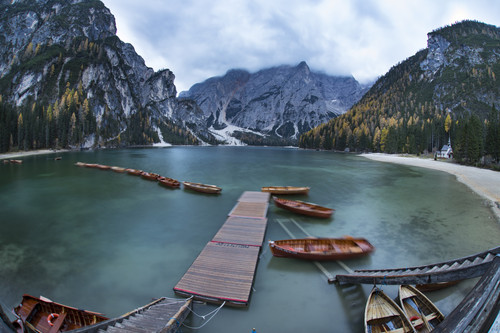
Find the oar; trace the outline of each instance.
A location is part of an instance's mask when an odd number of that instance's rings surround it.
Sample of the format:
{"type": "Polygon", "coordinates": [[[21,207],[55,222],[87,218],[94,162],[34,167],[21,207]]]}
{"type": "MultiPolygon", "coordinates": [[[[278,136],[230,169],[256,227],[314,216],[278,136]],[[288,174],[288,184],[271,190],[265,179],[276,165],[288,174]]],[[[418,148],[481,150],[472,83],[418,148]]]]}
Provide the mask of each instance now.
{"type": "Polygon", "coordinates": [[[433,329],[430,326],[430,324],[427,319],[424,313],[423,314],[423,310],[419,307],[418,308],[419,312],[423,321],[425,326],[428,330],[429,332],[433,329]]]}

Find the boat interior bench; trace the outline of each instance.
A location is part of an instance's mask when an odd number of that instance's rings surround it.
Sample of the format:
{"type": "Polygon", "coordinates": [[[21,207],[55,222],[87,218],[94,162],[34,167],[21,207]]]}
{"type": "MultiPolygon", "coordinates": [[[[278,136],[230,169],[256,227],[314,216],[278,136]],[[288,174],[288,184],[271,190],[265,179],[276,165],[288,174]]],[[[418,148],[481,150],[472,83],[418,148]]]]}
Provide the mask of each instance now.
{"type": "Polygon", "coordinates": [[[306,244],[304,250],[307,252],[328,252],[334,250],[334,247],[330,244],[306,244]]]}

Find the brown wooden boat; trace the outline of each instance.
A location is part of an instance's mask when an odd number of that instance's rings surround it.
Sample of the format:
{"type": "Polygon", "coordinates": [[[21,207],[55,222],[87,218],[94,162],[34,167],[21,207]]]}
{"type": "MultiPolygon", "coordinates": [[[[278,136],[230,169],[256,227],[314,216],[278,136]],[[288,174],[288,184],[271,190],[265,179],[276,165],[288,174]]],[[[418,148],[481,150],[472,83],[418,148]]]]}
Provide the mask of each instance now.
{"type": "Polygon", "coordinates": [[[314,238],[292,239],[269,241],[269,246],[273,255],[277,257],[286,257],[320,261],[318,260],[339,260],[350,259],[366,255],[374,251],[375,247],[364,238],[355,238],[347,236],[343,238],[314,238]]]}
{"type": "Polygon", "coordinates": [[[146,172],[142,172],[141,175],[142,178],[144,179],[156,181],[160,176],[159,174],[146,172]]]}
{"type": "Polygon", "coordinates": [[[267,187],[262,187],[261,190],[262,192],[266,192],[277,195],[292,194],[308,194],[308,193],[310,189],[309,187],[305,187],[285,186],[269,186],[267,187]]]}
{"type": "Polygon", "coordinates": [[[111,166],[99,164],[98,163],[95,167],[101,170],[110,170],[111,168],[111,166]]]}
{"type": "Polygon", "coordinates": [[[280,199],[282,198],[273,197],[274,202],[276,206],[281,208],[286,209],[295,213],[305,215],[322,218],[329,218],[335,210],[330,208],[328,208],[311,203],[296,200],[280,199]]]}
{"type": "Polygon", "coordinates": [[[125,170],[127,171],[126,172],[130,175],[140,176],[143,172],[142,170],[135,169],[131,169],[129,168],[125,170]]]}
{"type": "Polygon", "coordinates": [[[185,188],[204,193],[213,194],[219,194],[222,190],[222,188],[218,187],[219,186],[190,182],[184,181],[183,183],[185,188]]]}
{"type": "Polygon", "coordinates": [[[41,333],[63,332],[84,327],[108,320],[108,318],[99,313],[78,309],[57,303],[51,301],[42,297],[38,298],[25,294],[20,305],[14,308],[14,313],[20,318],[12,324],[20,329],[24,328],[24,332],[43,332],[41,333]]]}
{"type": "Polygon", "coordinates": [[[118,173],[124,173],[126,169],[122,167],[114,166],[113,167],[112,165],[111,170],[118,173]]]}
{"type": "Polygon", "coordinates": [[[429,332],[431,331],[444,320],[444,316],[439,310],[433,302],[429,300],[426,296],[413,286],[407,285],[400,285],[399,290],[398,297],[401,307],[417,332],[429,332]]]}
{"type": "Polygon", "coordinates": [[[168,187],[175,188],[179,188],[180,186],[180,182],[177,180],[171,178],[160,176],[158,179],[159,184],[168,187]]]}
{"type": "Polygon", "coordinates": [[[401,308],[381,290],[374,286],[368,298],[365,309],[365,333],[385,333],[392,332],[403,333],[416,332],[409,320],[401,308]]]}

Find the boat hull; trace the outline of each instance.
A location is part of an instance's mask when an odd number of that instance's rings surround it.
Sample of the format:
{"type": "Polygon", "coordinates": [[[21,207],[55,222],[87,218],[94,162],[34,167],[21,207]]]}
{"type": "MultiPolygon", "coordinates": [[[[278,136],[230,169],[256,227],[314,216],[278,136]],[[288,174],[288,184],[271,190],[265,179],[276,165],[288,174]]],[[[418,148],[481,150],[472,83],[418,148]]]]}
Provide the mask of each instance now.
{"type": "Polygon", "coordinates": [[[222,190],[221,188],[214,185],[200,184],[201,183],[185,182],[187,181],[183,182],[185,188],[195,191],[203,193],[212,194],[219,194],[222,190]]]}
{"type": "Polygon", "coordinates": [[[171,188],[179,188],[180,186],[180,182],[174,179],[165,177],[161,177],[157,179],[160,185],[171,188]]]}
{"type": "Polygon", "coordinates": [[[347,237],[345,238],[310,238],[269,241],[269,246],[273,256],[319,261],[330,260],[343,260],[361,257],[369,254],[375,250],[374,246],[369,243],[365,238],[353,238],[347,237]]]}
{"type": "Polygon", "coordinates": [[[365,309],[365,333],[385,332],[416,333],[416,331],[403,311],[398,305],[381,290],[374,286],[368,298],[365,309]]]}
{"type": "Polygon", "coordinates": [[[332,215],[335,210],[317,205],[300,201],[290,200],[273,197],[274,202],[276,206],[290,211],[299,214],[313,217],[322,218],[328,218],[332,215]]]}
{"type": "Polygon", "coordinates": [[[427,298],[424,294],[414,287],[409,285],[400,285],[399,288],[398,297],[400,305],[414,327],[419,332],[429,332],[431,331],[444,320],[444,316],[433,302],[427,298]]]}
{"type": "Polygon", "coordinates": [[[309,187],[305,187],[283,186],[270,186],[268,187],[263,187],[262,186],[261,191],[277,195],[296,194],[308,194],[308,193],[310,189],[309,187]]]}
{"type": "MultiPolygon", "coordinates": [[[[26,331],[33,332],[62,332],[80,328],[102,322],[109,319],[99,313],[78,309],[57,303],[44,299],[35,297],[25,294],[20,305],[13,309],[20,319],[22,325],[26,331]]],[[[22,326],[16,320],[13,326],[22,326]]]]}

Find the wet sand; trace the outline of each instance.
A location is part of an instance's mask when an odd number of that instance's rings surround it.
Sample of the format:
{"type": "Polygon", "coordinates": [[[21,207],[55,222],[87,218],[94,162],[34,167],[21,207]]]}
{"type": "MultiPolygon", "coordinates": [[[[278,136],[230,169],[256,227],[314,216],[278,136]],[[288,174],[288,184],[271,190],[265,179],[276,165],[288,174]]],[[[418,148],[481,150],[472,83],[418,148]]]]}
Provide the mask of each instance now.
{"type": "Polygon", "coordinates": [[[500,223],[500,172],[468,166],[459,165],[447,160],[436,160],[428,158],[423,158],[412,156],[395,155],[378,153],[358,155],[376,161],[401,164],[411,166],[427,168],[447,172],[456,176],[458,180],[466,185],[479,195],[489,201],[490,205],[500,223]]]}
{"type": "Polygon", "coordinates": [[[10,153],[6,153],[0,154],[0,160],[7,159],[16,159],[20,157],[32,156],[32,155],[53,154],[57,154],[69,151],[70,150],[65,150],[63,149],[59,150],[55,150],[45,149],[43,150],[23,151],[10,153]]]}

